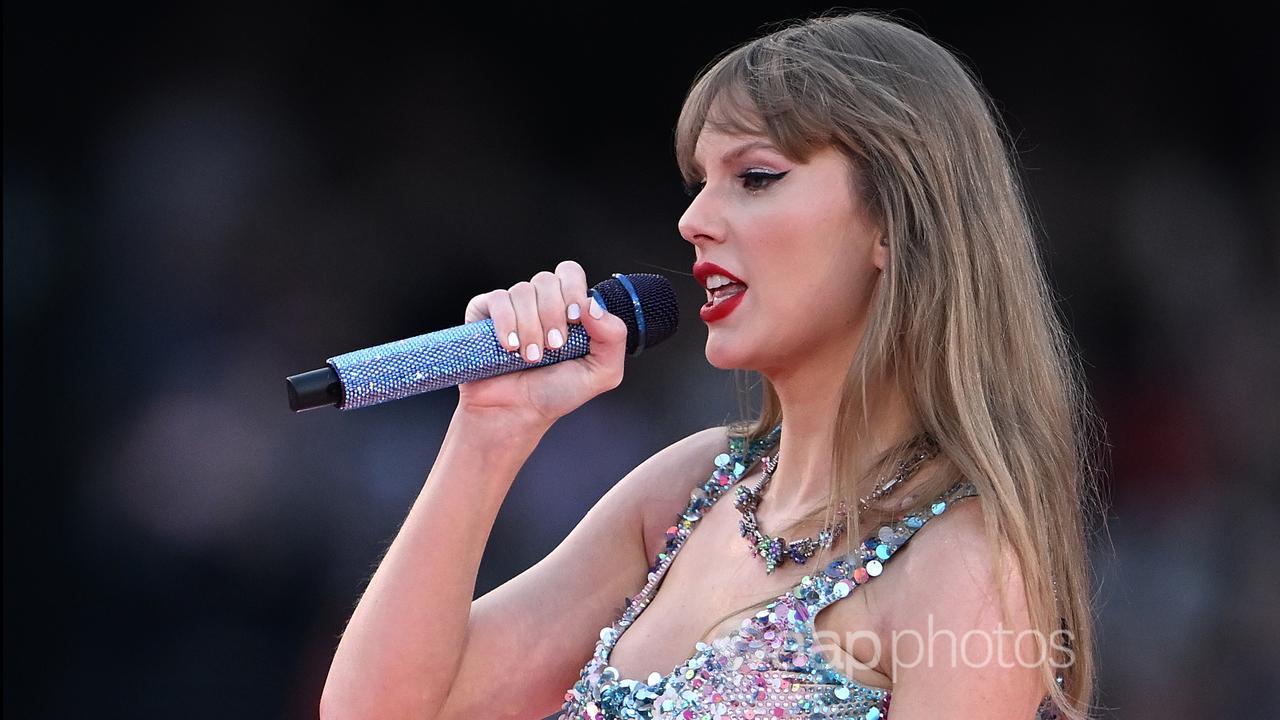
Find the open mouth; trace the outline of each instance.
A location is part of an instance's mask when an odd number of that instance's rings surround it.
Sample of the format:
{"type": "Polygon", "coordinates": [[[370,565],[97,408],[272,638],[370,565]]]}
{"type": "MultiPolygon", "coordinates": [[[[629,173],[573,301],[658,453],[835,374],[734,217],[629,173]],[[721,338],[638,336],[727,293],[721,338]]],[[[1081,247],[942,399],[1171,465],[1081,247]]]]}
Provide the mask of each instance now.
{"type": "Polygon", "coordinates": [[[737,282],[719,287],[714,290],[707,290],[708,299],[706,305],[713,306],[729,298],[742,293],[746,291],[747,286],[737,282]]]}

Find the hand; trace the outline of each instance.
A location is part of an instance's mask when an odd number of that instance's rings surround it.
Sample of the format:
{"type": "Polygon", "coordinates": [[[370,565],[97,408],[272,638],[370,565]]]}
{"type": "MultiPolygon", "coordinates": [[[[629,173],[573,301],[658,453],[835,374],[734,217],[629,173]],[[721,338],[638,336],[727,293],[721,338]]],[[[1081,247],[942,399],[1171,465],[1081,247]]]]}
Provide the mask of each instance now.
{"type": "Polygon", "coordinates": [[[499,344],[531,364],[540,361],[546,350],[564,346],[570,324],[583,324],[591,341],[588,355],[541,367],[459,384],[459,411],[491,416],[508,414],[516,420],[549,426],[593,397],[617,386],[622,380],[627,330],[624,321],[600,307],[601,318],[592,317],[585,273],[576,261],[566,260],[558,264],[554,273],[542,270],[530,280],[473,297],[468,304],[463,319],[468,323],[492,317],[499,344]],[[568,309],[577,304],[577,318],[570,317],[568,309]]]}

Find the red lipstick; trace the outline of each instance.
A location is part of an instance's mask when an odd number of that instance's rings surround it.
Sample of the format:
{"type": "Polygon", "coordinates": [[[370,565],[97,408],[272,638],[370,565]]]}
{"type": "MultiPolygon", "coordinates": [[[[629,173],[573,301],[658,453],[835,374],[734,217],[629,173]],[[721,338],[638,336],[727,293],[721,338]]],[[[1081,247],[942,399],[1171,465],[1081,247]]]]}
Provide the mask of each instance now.
{"type": "Polygon", "coordinates": [[[692,268],[692,272],[697,281],[705,288],[706,283],[708,276],[715,274],[723,275],[733,281],[745,285],[745,282],[724,268],[711,262],[701,261],[694,264],[692,268]]]}
{"type": "Polygon", "coordinates": [[[700,284],[705,288],[708,277],[712,275],[721,275],[738,284],[742,285],[743,289],[727,298],[717,301],[711,298],[700,310],[700,316],[704,321],[709,323],[722,319],[730,314],[741,302],[746,292],[746,283],[733,274],[722,267],[710,262],[703,261],[696,263],[693,267],[693,274],[700,284]]]}
{"type": "Polygon", "coordinates": [[[703,305],[700,309],[700,316],[705,322],[709,323],[722,319],[732,312],[741,302],[746,293],[745,289],[724,300],[717,302],[709,302],[703,305]]]}

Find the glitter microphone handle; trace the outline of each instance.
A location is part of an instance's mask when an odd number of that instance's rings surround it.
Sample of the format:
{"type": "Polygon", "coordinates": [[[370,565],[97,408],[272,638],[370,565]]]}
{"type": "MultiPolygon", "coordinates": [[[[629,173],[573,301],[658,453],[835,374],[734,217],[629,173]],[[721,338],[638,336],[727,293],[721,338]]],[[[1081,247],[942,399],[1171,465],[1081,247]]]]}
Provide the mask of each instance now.
{"type": "MultiPolygon", "coordinates": [[[[325,367],[286,378],[291,409],[297,412],[331,405],[343,410],[366,407],[463,383],[585,356],[590,352],[589,335],[582,325],[569,323],[565,345],[555,349],[547,348],[538,362],[527,362],[518,351],[505,348],[498,340],[491,317],[466,324],[331,357],[325,367]]],[[[624,275],[616,274],[587,291],[600,305],[628,325],[626,354],[633,356],[673,335],[678,325],[678,310],[673,288],[663,276],[643,273],[624,275]]]]}
{"type": "Polygon", "coordinates": [[[497,341],[492,317],[471,323],[336,356],[327,360],[345,390],[337,408],[344,410],[365,407],[459,384],[584,356],[589,353],[589,337],[583,325],[570,324],[566,343],[558,349],[547,348],[539,362],[527,362],[518,351],[507,350],[497,341]]]}

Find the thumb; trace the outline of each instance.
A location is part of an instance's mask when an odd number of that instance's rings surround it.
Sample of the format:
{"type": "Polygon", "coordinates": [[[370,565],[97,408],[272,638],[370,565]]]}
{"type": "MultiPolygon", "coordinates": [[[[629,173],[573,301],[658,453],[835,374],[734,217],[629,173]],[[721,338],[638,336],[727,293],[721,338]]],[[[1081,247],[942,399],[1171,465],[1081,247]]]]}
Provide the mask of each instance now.
{"type": "Polygon", "coordinates": [[[590,355],[611,357],[615,354],[621,356],[625,351],[627,335],[627,327],[623,320],[595,302],[594,296],[589,295],[588,309],[582,315],[581,321],[590,339],[590,355]],[[600,313],[600,318],[595,317],[595,313],[600,313]]]}

